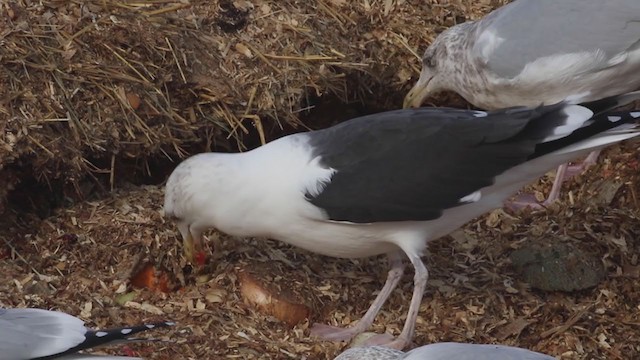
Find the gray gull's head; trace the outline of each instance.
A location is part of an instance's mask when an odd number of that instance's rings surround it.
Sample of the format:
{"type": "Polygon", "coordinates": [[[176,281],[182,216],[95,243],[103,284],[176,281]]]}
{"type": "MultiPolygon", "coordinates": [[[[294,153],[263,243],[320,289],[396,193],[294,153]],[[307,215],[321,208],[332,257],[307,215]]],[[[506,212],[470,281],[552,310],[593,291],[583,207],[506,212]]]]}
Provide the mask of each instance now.
{"type": "Polygon", "coordinates": [[[551,104],[566,100],[578,102],[591,101],[639,89],[640,79],[637,74],[640,70],[640,0],[611,0],[604,2],[600,0],[516,0],[496,10],[479,20],[456,25],[440,34],[424,53],[420,78],[404,99],[404,107],[419,107],[429,95],[442,90],[454,91],[476,106],[487,110],[516,106],[535,106],[542,103],[551,104]]]}

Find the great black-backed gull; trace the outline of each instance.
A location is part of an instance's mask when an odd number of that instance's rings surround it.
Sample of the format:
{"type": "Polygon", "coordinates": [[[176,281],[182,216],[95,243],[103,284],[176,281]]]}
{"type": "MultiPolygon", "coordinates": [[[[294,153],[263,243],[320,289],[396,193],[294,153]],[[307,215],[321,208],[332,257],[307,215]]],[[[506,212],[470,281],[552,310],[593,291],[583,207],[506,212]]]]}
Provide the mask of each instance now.
{"type": "Polygon", "coordinates": [[[554,167],[580,155],[640,134],[634,123],[640,112],[608,113],[610,109],[640,98],[640,91],[583,105],[558,104],[533,108],[514,108],[487,112],[440,108],[424,108],[389,111],[353,119],[326,129],[289,135],[245,153],[202,153],[185,160],[176,168],[167,181],[164,205],[165,216],[175,219],[188,255],[202,249],[202,232],[212,227],[233,236],[274,238],[322,255],[345,258],[357,258],[387,254],[391,265],[385,284],[362,319],[354,327],[342,329],[317,324],[311,332],[327,339],[344,340],[366,330],[400,280],[404,270],[403,258],[408,258],[415,270],[414,290],[403,330],[397,339],[386,344],[401,349],[412,339],[416,320],[428,276],[427,269],[421,259],[428,241],[446,235],[470,220],[495,208],[521,188],[554,167]]]}

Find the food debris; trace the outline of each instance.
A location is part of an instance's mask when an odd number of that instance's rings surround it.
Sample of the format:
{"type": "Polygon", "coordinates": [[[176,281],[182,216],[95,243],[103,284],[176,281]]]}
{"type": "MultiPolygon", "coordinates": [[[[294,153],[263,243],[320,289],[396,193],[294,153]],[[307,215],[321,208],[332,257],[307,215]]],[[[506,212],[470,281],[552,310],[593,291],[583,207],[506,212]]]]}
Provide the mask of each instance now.
{"type": "Polygon", "coordinates": [[[205,265],[207,261],[207,257],[204,251],[199,251],[199,252],[195,254],[195,260],[197,264],[197,265],[201,267],[205,265]]]}
{"type": "Polygon", "coordinates": [[[246,302],[255,306],[265,314],[272,316],[292,327],[309,318],[311,311],[310,307],[305,305],[300,292],[296,293],[294,289],[295,285],[285,278],[274,276],[273,269],[266,264],[261,264],[263,265],[256,268],[246,268],[240,271],[238,276],[243,297],[246,302]]]}
{"type": "Polygon", "coordinates": [[[157,269],[152,263],[147,263],[142,266],[142,268],[131,277],[130,281],[133,286],[139,288],[146,288],[150,290],[168,293],[177,290],[175,285],[173,285],[168,273],[157,269]]]}

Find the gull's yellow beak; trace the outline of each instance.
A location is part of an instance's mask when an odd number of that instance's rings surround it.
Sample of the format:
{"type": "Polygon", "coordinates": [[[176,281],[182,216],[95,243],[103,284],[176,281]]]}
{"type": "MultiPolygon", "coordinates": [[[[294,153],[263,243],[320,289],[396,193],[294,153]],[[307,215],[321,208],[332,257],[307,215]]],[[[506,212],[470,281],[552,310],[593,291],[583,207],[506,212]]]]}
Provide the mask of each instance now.
{"type": "Polygon", "coordinates": [[[405,109],[413,107],[414,108],[420,107],[426,98],[429,96],[430,92],[428,86],[431,79],[421,76],[414,86],[404,98],[403,107],[405,109]]]}
{"type": "Polygon", "coordinates": [[[185,257],[192,265],[203,265],[204,259],[202,237],[201,233],[193,234],[191,230],[188,227],[184,228],[180,225],[179,229],[181,233],[183,240],[183,249],[185,257]]]}

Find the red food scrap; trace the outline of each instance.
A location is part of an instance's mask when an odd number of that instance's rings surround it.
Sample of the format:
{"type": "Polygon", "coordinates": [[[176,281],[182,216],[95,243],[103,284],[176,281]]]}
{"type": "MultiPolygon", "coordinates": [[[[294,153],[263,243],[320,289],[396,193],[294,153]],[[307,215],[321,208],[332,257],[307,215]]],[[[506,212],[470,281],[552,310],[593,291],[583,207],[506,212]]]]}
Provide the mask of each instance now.
{"type": "Polygon", "coordinates": [[[204,266],[207,260],[207,258],[204,252],[205,251],[199,251],[195,256],[195,260],[198,266],[204,266]]]}

